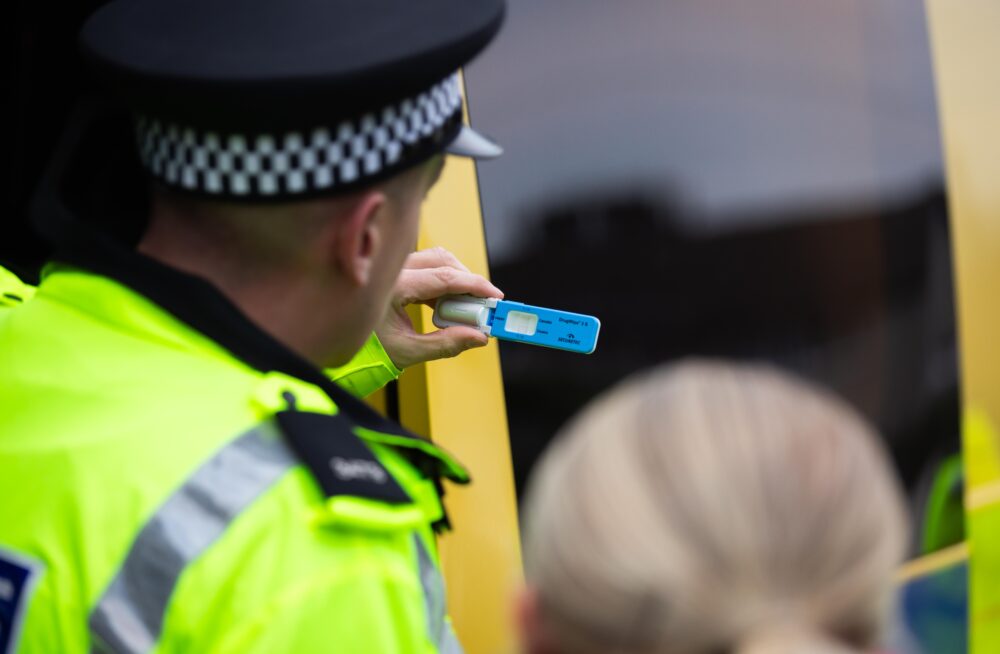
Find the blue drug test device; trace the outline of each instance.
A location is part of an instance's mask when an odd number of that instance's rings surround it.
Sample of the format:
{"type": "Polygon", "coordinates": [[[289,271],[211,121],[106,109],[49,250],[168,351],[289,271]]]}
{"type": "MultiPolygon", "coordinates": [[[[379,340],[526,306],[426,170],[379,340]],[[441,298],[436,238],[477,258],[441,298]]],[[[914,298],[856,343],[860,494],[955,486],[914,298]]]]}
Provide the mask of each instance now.
{"type": "Polygon", "coordinates": [[[435,326],[442,328],[453,326],[471,326],[495,338],[585,354],[591,354],[596,348],[600,327],[600,320],[593,316],[528,305],[518,302],[462,295],[444,297],[438,300],[432,319],[435,326]]]}

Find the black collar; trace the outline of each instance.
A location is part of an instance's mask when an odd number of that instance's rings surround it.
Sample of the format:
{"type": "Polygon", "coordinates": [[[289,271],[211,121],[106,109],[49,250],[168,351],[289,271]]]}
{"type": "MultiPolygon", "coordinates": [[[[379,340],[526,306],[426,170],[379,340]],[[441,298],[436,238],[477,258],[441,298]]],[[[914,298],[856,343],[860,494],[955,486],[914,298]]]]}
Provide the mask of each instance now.
{"type": "Polygon", "coordinates": [[[133,251],[127,241],[138,238],[142,225],[135,217],[144,215],[144,201],[135,203],[145,185],[136,161],[123,161],[121,152],[131,152],[128,118],[108,111],[106,107],[89,105],[76,113],[35,195],[32,211],[35,227],[55,246],[54,258],[118,281],[157,304],[176,318],[220,345],[241,361],[260,372],[278,371],[321,388],[347,417],[360,426],[380,432],[420,439],[339,387],[314,366],[258,327],[214,286],[202,278],[179,271],[133,251]],[[131,194],[130,202],[105,205],[103,201],[131,194]],[[108,152],[117,155],[117,161],[108,162],[108,152]],[[103,202],[93,207],[93,198],[101,198],[103,202]]]}

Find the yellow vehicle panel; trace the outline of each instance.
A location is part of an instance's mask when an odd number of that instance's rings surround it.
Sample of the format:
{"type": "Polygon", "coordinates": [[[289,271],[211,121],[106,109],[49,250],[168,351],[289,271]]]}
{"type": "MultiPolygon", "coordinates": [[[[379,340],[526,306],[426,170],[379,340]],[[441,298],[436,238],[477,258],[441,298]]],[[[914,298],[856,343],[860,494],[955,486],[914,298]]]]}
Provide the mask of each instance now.
{"type": "MultiPolygon", "coordinates": [[[[522,580],[518,519],[504,395],[497,342],[492,339],[486,347],[468,351],[455,359],[441,360],[407,369],[399,380],[399,418],[406,427],[418,433],[432,436],[471,469],[473,485],[451,491],[445,499],[455,530],[439,540],[447,586],[449,610],[466,651],[472,654],[514,650],[515,639],[509,620],[510,600],[522,580]]],[[[454,253],[471,271],[488,276],[488,265],[475,164],[470,159],[448,158],[442,177],[424,205],[418,248],[442,246],[454,253]]],[[[412,313],[417,331],[433,331],[430,308],[424,307],[412,313]]]]}
{"type": "Polygon", "coordinates": [[[1000,423],[1000,233],[1000,80],[995,64],[1000,60],[1000,5],[993,0],[928,0],[927,5],[944,145],[957,292],[963,411],[963,450],[966,486],[965,495],[970,574],[970,652],[977,654],[1000,652],[1000,444],[998,438],[1000,423]]]}

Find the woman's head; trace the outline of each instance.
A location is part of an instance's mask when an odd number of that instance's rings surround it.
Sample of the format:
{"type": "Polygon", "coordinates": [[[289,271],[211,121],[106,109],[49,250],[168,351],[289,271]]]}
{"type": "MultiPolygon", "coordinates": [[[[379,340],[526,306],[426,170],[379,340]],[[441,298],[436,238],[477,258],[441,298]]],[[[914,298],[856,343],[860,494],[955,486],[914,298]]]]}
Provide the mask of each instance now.
{"type": "Polygon", "coordinates": [[[888,602],[892,573],[904,553],[905,519],[900,493],[873,432],[853,410],[829,394],[769,368],[694,361],[653,371],[627,381],[590,405],[557,439],[534,474],[527,499],[526,554],[531,591],[521,606],[529,649],[563,654],[593,652],[653,652],[667,654],[814,652],[862,649],[875,643],[888,602]]]}

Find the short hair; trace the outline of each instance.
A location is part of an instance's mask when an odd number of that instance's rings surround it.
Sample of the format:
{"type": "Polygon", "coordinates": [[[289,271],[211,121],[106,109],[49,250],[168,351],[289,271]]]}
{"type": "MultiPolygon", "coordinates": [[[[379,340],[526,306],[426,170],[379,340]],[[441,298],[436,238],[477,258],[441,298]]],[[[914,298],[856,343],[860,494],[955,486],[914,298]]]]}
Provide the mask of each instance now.
{"type": "Polygon", "coordinates": [[[668,652],[672,654],[731,652],[830,652],[865,648],[877,641],[890,601],[893,575],[905,552],[906,518],[901,492],[875,433],[855,411],[832,395],[771,367],[694,360],[635,376],[595,401],[560,434],[532,477],[526,500],[526,558],[530,583],[537,590],[543,628],[558,650],[568,652],[668,652]]]}
{"type": "Polygon", "coordinates": [[[404,203],[409,194],[421,189],[418,185],[428,166],[440,165],[440,157],[435,156],[388,178],[349,193],[299,200],[276,202],[240,202],[188,194],[160,184],[153,184],[153,220],[165,220],[174,234],[183,236],[191,246],[199,248],[201,255],[219,262],[224,261],[242,277],[267,276],[273,270],[286,268],[300,260],[303,248],[320,234],[330,220],[349,212],[351,204],[366,193],[376,191],[383,193],[392,202],[404,203]]]}

